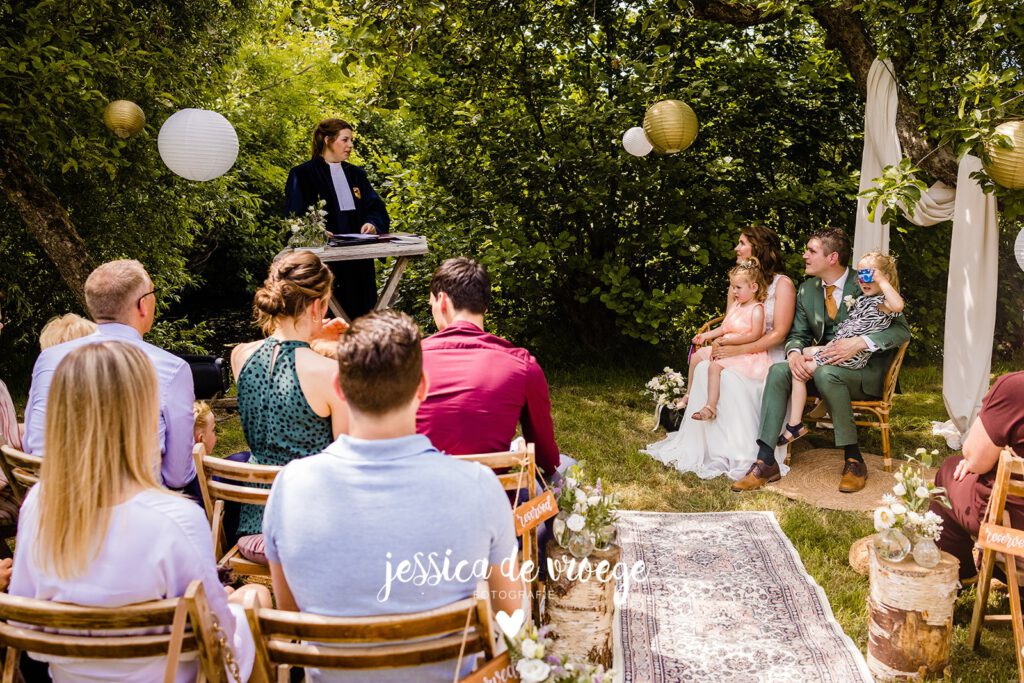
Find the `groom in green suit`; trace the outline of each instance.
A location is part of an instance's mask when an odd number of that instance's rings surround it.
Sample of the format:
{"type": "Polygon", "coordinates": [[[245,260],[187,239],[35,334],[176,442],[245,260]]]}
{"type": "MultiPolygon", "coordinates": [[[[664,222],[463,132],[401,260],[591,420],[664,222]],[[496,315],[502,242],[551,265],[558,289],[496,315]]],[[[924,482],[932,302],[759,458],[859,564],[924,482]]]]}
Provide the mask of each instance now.
{"type": "Polygon", "coordinates": [[[857,443],[857,433],[851,405],[851,400],[868,400],[882,396],[884,379],[896,350],[910,339],[910,332],[904,316],[900,315],[884,330],[859,337],[838,340],[822,353],[826,362],[810,374],[803,365],[800,352],[806,346],[823,346],[832,340],[839,325],[848,315],[846,297],[859,297],[862,293],[857,283],[857,273],[849,267],[852,251],[849,237],[841,229],[829,228],[813,234],[803,255],[807,279],[798,288],[794,321],[786,343],[787,363],[775,363],[770,369],[762,397],[757,459],[744,478],[733,484],[734,491],[754,490],[781,477],[775,454],[775,449],[787,416],[793,377],[813,383],[827,406],[832,418],[836,447],[844,449],[844,463],[839,490],[847,493],[861,490],[866,485],[867,469],[857,443]],[[867,348],[873,352],[867,365],[861,369],[844,368],[837,365],[867,348]]]}

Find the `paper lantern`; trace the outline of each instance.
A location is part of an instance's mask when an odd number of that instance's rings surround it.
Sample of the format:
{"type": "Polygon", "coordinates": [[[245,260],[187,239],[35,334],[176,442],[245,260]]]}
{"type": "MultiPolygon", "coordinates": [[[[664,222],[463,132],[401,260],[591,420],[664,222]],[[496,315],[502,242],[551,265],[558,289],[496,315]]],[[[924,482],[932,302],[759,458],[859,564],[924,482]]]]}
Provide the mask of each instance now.
{"type": "Polygon", "coordinates": [[[103,120],[107,128],[121,138],[127,138],[141,131],[145,123],[145,115],[142,109],[135,103],[127,100],[117,100],[109,103],[103,112],[103,120]]]}
{"type": "Polygon", "coordinates": [[[1009,137],[1013,144],[1013,149],[1008,149],[992,144],[986,148],[991,161],[985,166],[988,175],[998,184],[1009,189],[1024,189],[1024,120],[1015,120],[1002,123],[996,127],[995,132],[1009,137]]]}
{"type": "Polygon", "coordinates": [[[160,156],[170,170],[187,179],[197,181],[207,181],[223,175],[233,166],[238,154],[238,138],[231,124],[220,113],[199,109],[183,109],[170,116],[161,127],[158,137],[158,148],[160,156]]]}
{"type": "Polygon", "coordinates": [[[676,153],[684,150],[690,146],[696,137],[698,129],[697,117],[692,109],[684,102],[677,100],[663,100],[651,106],[644,117],[643,129],[654,150],[662,154],[676,153]]]}
{"type": "Polygon", "coordinates": [[[1019,267],[1024,271],[1024,228],[1017,235],[1014,246],[1014,253],[1016,261],[1019,267]]]}
{"type": "Polygon", "coordinates": [[[630,154],[639,157],[643,157],[650,153],[653,148],[642,127],[632,127],[625,132],[622,139],[623,148],[630,154]]]}

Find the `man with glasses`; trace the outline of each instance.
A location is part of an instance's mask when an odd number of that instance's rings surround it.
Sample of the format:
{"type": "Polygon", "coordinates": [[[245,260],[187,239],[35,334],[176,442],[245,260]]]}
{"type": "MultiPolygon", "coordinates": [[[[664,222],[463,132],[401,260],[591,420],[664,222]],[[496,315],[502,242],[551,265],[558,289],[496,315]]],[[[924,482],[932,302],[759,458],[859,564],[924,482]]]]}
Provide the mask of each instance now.
{"type": "Polygon", "coordinates": [[[161,407],[158,431],[162,454],[160,473],[165,486],[176,489],[183,488],[195,479],[196,473],[192,457],[194,417],[193,413],[194,391],[191,370],[186,362],[165,350],[144,341],[143,336],[153,327],[156,304],[156,289],[141,263],[135,260],[118,260],[102,264],[92,272],[85,283],[86,303],[92,318],[99,326],[96,333],[45,349],[35,363],[29,397],[25,412],[25,451],[40,454],[43,450],[47,400],[54,371],[66,355],[82,345],[105,340],[118,340],[136,345],[145,352],[153,364],[159,378],[161,407]]]}

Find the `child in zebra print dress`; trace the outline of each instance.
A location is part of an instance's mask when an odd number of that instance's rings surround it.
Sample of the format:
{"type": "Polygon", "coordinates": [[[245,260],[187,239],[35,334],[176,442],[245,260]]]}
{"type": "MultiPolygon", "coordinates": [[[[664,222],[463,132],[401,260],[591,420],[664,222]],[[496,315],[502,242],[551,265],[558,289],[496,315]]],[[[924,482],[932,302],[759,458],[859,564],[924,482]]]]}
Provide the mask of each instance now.
{"type": "MultiPolygon", "coordinates": [[[[863,256],[857,265],[857,278],[863,295],[852,302],[852,297],[847,297],[848,317],[840,323],[831,344],[840,339],[854,338],[886,329],[904,309],[904,301],[899,293],[899,283],[895,259],[889,255],[878,252],[869,252],[863,256]],[[870,275],[863,277],[863,271],[870,271],[870,275]]],[[[802,421],[807,395],[806,383],[793,376],[790,415],[785,431],[779,438],[778,445],[784,445],[806,434],[808,430],[802,421]]],[[[827,346],[808,346],[802,350],[805,367],[812,374],[818,366],[825,364],[821,353],[827,346]]],[[[866,365],[872,352],[864,348],[851,358],[839,363],[839,367],[859,369],[866,365]]]]}

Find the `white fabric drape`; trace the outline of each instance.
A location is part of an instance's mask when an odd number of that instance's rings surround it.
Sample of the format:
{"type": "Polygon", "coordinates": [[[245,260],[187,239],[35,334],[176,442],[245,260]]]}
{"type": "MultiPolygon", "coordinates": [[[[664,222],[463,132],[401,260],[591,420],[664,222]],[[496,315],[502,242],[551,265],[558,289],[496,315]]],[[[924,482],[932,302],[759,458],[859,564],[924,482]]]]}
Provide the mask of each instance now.
{"type": "MultiPolygon", "coordinates": [[[[952,218],[954,222],[948,283],[944,343],[943,396],[947,411],[955,425],[963,433],[976,416],[988,387],[994,329],[997,282],[998,223],[994,196],[984,194],[969,174],[981,168],[980,159],[967,155],[959,163],[957,190],[938,182],[930,187],[907,218],[916,225],[929,226],[952,218]]],[[[865,113],[864,149],[861,168],[860,191],[870,188],[885,166],[898,163],[903,156],[895,125],[898,102],[891,62],[875,60],[869,72],[865,113]]],[[[876,212],[875,221],[868,220],[867,200],[859,197],[853,255],[855,263],[867,251],[889,252],[889,227],[881,221],[882,210],[876,212]]]]}
{"type": "Polygon", "coordinates": [[[984,193],[976,182],[970,179],[970,174],[982,168],[981,160],[967,155],[959,166],[956,208],[953,225],[947,292],[943,374],[943,397],[948,414],[961,433],[965,432],[977,415],[983,398],[988,390],[996,312],[996,298],[998,286],[998,225],[996,201],[993,195],[984,193]]]}

